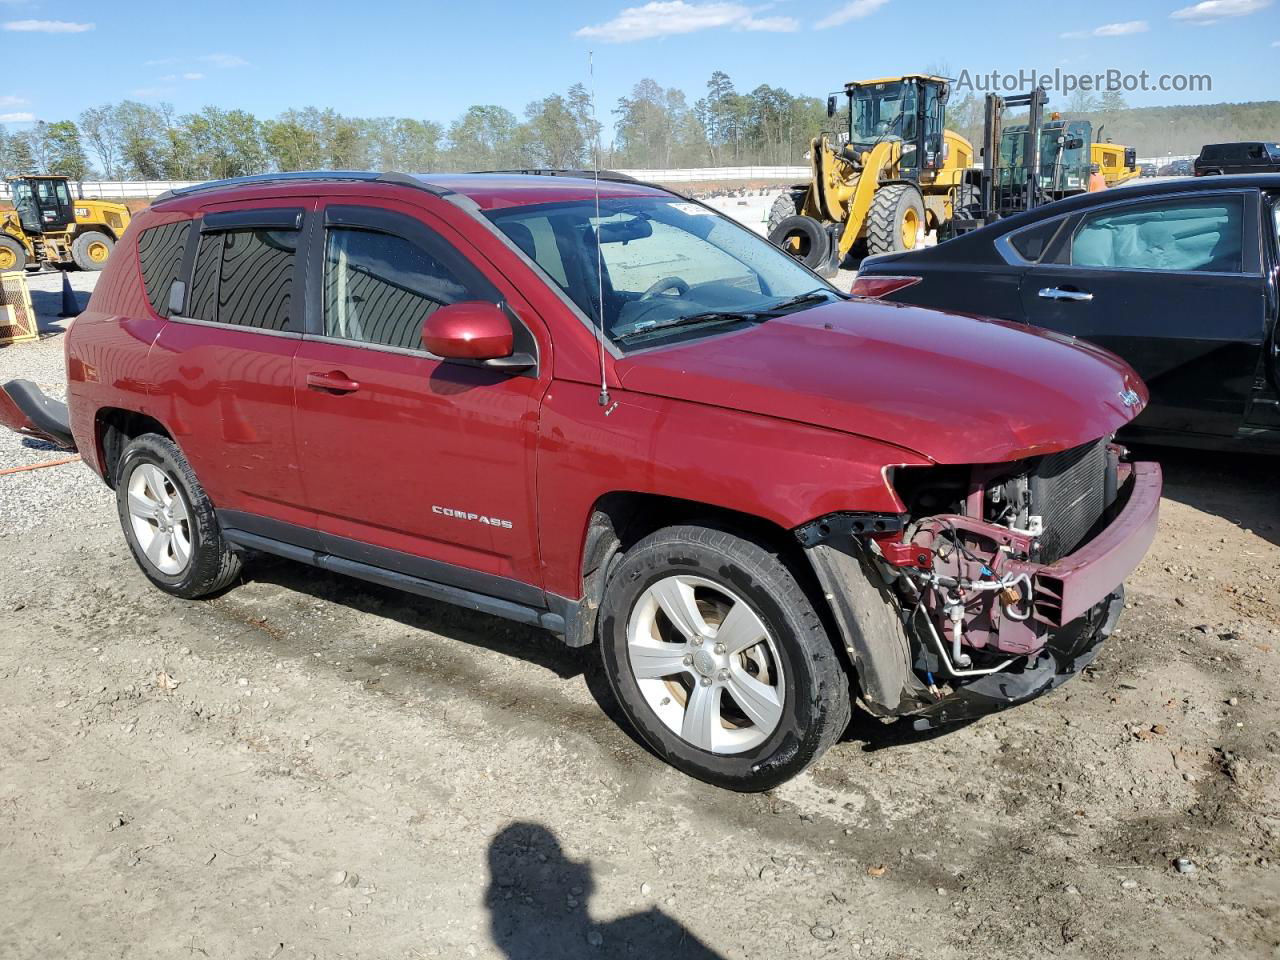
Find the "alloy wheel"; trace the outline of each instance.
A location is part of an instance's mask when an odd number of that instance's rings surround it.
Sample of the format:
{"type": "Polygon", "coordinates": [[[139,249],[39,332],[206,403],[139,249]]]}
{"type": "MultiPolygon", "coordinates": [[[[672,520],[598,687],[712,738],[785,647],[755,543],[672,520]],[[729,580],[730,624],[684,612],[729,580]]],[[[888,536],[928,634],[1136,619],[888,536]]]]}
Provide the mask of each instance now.
{"type": "Polygon", "coordinates": [[[640,691],[650,709],[670,730],[695,747],[715,754],[735,754],[760,746],[775,732],[784,713],[785,689],[781,661],[774,640],[752,607],[726,587],[698,576],[667,576],[648,587],[635,602],[627,627],[628,662],[640,691]]]}
{"type": "Polygon", "coordinates": [[[133,532],[139,547],[150,564],[159,572],[168,576],[179,576],[190,563],[192,551],[191,523],[186,502],[172,478],[156,465],[143,462],[131,472],[128,484],[128,509],[133,532]]]}

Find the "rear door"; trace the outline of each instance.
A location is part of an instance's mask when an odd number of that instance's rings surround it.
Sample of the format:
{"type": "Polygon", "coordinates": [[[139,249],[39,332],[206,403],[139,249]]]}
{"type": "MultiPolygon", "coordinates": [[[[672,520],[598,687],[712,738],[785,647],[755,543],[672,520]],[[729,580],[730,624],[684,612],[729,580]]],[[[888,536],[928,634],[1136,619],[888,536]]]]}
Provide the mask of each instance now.
{"type": "Polygon", "coordinates": [[[1109,349],[1128,361],[1151,388],[1151,405],[1138,422],[1139,427],[1154,431],[1231,436],[1240,428],[1253,392],[1268,328],[1267,303],[1259,243],[1261,217],[1257,190],[1234,190],[1117,201],[1075,217],[1055,240],[1053,249],[1023,276],[1020,300],[1029,323],[1089,340],[1109,349]]]}
{"type": "Polygon", "coordinates": [[[302,229],[313,201],[303,198],[273,198],[256,206],[210,207],[197,222],[195,239],[187,241],[186,275],[191,278],[182,308],[162,329],[148,356],[156,371],[156,409],[224,518],[251,532],[272,534],[262,527],[263,519],[310,527],[311,515],[304,505],[295,452],[292,366],[303,328],[302,266],[298,252],[302,229]]]}
{"type": "Polygon", "coordinates": [[[537,402],[550,377],[550,345],[528,303],[444,220],[416,206],[385,200],[344,198],[322,202],[311,241],[308,333],[297,354],[292,378],[298,418],[299,460],[307,498],[329,553],[422,578],[529,604],[542,603],[538,563],[533,463],[537,402]],[[422,348],[421,322],[440,306],[470,299],[506,304],[520,338],[533,336],[534,342],[516,349],[539,353],[539,372],[513,373],[441,360],[422,348]]]}

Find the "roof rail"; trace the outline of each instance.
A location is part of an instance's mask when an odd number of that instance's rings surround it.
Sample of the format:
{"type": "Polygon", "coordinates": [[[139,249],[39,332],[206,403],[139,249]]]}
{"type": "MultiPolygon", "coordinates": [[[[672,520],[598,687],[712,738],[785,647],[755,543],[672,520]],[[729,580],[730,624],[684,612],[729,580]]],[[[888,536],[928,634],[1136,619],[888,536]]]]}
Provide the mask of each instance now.
{"type": "MultiPolygon", "coordinates": [[[[570,177],[593,180],[597,175],[597,171],[585,169],[534,168],[524,169],[504,169],[473,171],[473,173],[554,176],[570,177]]],[[[610,170],[599,170],[598,175],[599,179],[609,181],[641,183],[637,179],[626,174],[610,170]]]]}
{"type": "Polygon", "coordinates": [[[353,171],[297,171],[262,174],[210,181],[191,186],[165,191],[152,201],[153,205],[183,196],[230,187],[246,186],[305,181],[334,181],[391,183],[415,188],[441,195],[449,192],[417,177],[399,172],[353,171]]]}

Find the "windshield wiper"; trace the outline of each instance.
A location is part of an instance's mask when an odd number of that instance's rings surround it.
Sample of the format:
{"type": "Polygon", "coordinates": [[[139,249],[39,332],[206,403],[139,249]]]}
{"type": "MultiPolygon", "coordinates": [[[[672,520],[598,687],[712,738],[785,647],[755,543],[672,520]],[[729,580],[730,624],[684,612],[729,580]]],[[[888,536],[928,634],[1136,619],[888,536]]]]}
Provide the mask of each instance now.
{"type": "Polygon", "coordinates": [[[664,322],[654,321],[642,321],[632,329],[620,334],[614,334],[614,340],[623,341],[638,336],[688,325],[719,322],[731,322],[752,321],[762,319],[759,313],[731,311],[709,311],[675,318],[664,322]]]}
{"type": "Polygon", "coordinates": [[[829,298],[834,296],[839,299],[847,298],[837,290],[825,289],[816,289],[784,300],[767,308],[766,312],[771,314],[807,304],[821,302],[830,302],[829,298]]]}

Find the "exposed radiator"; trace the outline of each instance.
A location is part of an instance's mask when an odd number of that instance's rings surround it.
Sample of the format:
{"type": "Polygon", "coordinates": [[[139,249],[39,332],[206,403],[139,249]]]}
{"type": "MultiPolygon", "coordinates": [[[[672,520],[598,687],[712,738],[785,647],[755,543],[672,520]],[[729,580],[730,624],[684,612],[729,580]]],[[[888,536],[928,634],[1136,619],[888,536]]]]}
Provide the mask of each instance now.
{"type": "Polygon", "coordinates": [[[1032,513],[1042,517],[1044,531],[1040,539],[1040,563],[1052,563],[1067,555],[1079,545],[1105,510],[1107,491],[1106,472],[1109,468],[1106,437],[1096,441],[1073,449],[1042,457],[1028,475],[1028,481],[1032,513]]]}

